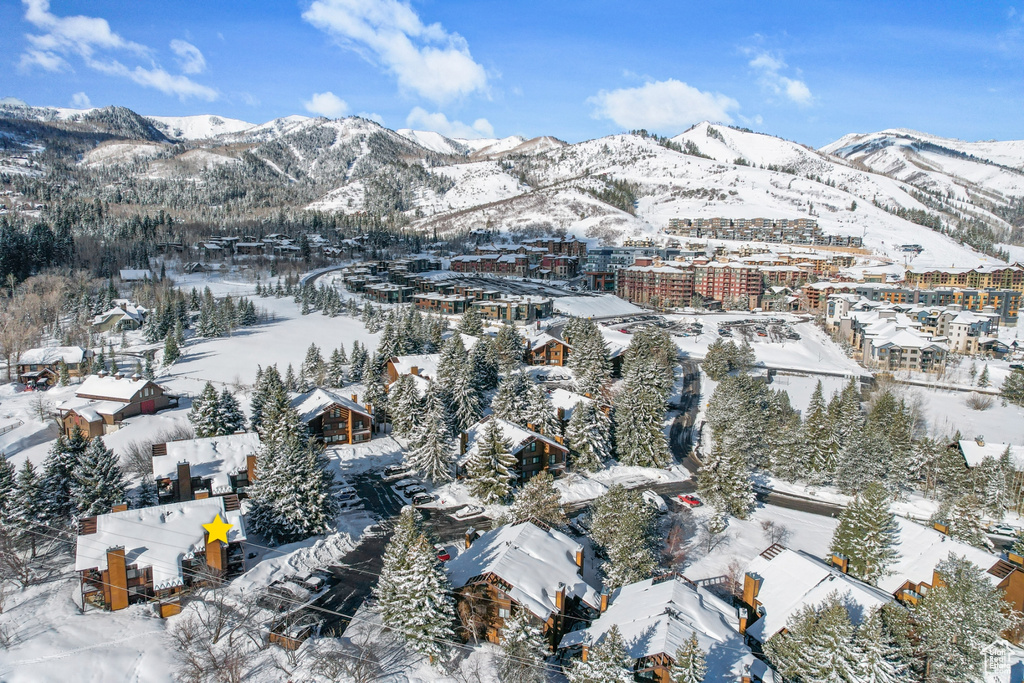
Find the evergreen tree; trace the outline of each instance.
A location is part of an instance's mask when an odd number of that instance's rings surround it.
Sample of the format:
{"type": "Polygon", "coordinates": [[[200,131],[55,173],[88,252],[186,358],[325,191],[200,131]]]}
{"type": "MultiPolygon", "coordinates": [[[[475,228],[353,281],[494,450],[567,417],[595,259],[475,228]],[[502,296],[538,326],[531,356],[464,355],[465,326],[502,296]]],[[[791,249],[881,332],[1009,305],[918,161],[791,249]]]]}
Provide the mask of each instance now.
{"type": "Polygon", "coordinates": [[[74,479],[74,473],[78,467],[78,463],[84,453],[87,443],[77,425],[69,439],[60,434],[43,463],[43,486],[47,508],[44,515],[44,520],[48,525],[62,528],[69,524],[75,511],[72,491],[74,479]]]}
{"type": "Polygon", "coordinates": [[[667,331],[659,327],[647,327],[639,330],[635,333],[624,356],[622,375],[628,380],[634,373],[636,366],[644,366],[645,370],[638,375],[645,377],[658,392],[663,401],[667,399],[675,380],[674,374],[678,359],[678,351],[667,331]]]}
{"type": "Polygon", "coordinates": [[[517,609],[511,617],[506,620],[502,633],[501,647],[503,656],[498,666],[499,679],[504,683],[542,683],[548,679],[544,674],[545,666],[544,658],[547,651],[539,630],[533,625],[530,613],[524,609],[517,609]]]}
{"type": "Polygon", "coordinates": [[[448,386],[448,391],[451,401],[451,410],[455,431],[459,432],[467,430],[480,419],[482,414],[481,397],[477,389],[474,385],[470,367],[468,362],[461,367],[448,386]]]}
{"type": "Polygon", "coordinates": [[[286,372],[283,378],[283,383],[287,391],[291,392],[298,390],[298,379],[291,363],[287,367],[286,372]]]}
{"type": "Polygon", "coordinates": [[[628,655],[618,626],[613,624],[605,634],[600,642],[590,646],[587,661],[574,660],[565,673],[570,683],[630,683],[634,680],[632,663],[628,655]]]}
{"type": "Polygon", "coordinates": [[[801,681],[834,681],[838,683],[859,683],[857,673],[860,659],[854,640],[855,630],[848,611],[837,593],[831,593],[820,606],[807,605],[792,615],[786,625],[786,629],[770,638],[765,645],[765,654],[786,680],[801,681]]]}
{"type": "Polygon", "coordinates": [[[667,467],[671,460],[664,432],[663,423],[666,412],[665,397],[659,390],[655,373],[659,371],[657,364],[636,362],[625,378],[625,387],[616,396],[614,404],[615,443],[619,462],[625,465],[649,467],[667,467]]]}
{"type": "Polygon", "coordinates": [[[887,640],[881,609],[872,611],[855,631],[854,644],[858,656],[856,673],[859,683],[896,683],[909,680],[906,664],[902,660],[896,647],[887,640]]]}
{"type": "Polygon", "coordinates": [[[0,457],[0,526],[7,527],[13,520],[17,502],[16,471],[12,463],[4,457],[0,457]]]}
{"type": "Polygon", "coordinates": [[[603,548],[609,559],[603,568],[606,586],[617,587],[649,578],[657,566],[657,559],[654,554],[655,536],[654,512],[643,500],[639,491],[626,489],[616,483],[603,495],[596,500],[593,506],[591,532],[593,539],[603,548]]]}
{"type": "Polygon", "coordinates": [[[987,539],[982,521],[982,506],[978,498],[972,494],[958,496],[951,506],[947,503],[940,506],[938,516],[942,517],[947,523],[950,537],[978,547],[984,547],[987,539]]]}
{"type": "Polygon", "coordinates": [[[301,373],[311,380],[317,386],[322,385],[326,367],[319,348],[315,343],[311,343],[307,350],[306,355],[301,367],[301,373]]]}
{"type": "Polygon", "coordinates": [[[706,655],[700,647],[695,631],[684,645],[677,649],[670,674],[672,683],[702,683],[707,673],[706,655]]]}
{"type": "Polygon", "coordinates": [[[527,412],[526,419],[528,427],[532,425],[532,430],[541,434],[552,436],[560,434],[560,426],[553,407],[544,390],[538,385],[532,384],[529,391],[527,412]]]}
{"type": "Polygon", "coordinates": [[[610,419],[593,401],[581,401],[574,408],[566,428],[566,442],[570,450],[574,469],[586,472],[596,472],[604,466],[604,462],[611,458],[610,431],[610,419]]]}
{"type": "Polygon", "coordinates": [[[58,366],[58,386],[64,387],[70,385],[70,377],[68,367],[66,363],[61,360],[58,366]]]}
{"type": "Polygon", "coordinates": [[[477,307],[469,304],[465,313],[463,314],[458,327],[458,331],[464,334],[479,337],[483,336],[483,320],[477,307]]]}
{"type": "Polygon", "coordinates": [[[974,681],[983,679],[984,651],[989,645],[1000,640],[1001,633],[1019,624],[1019,615],[1014,615],[1009,604],[1002,599],[1002,591],[991,583],[984,570],[965,558],[952,554],[937,565],[935,571],[943,581],[928,591],[913,610],[922,655],[926,660],[931,680],[942,681],[974,681]]]}
{"type": "Polygon", "coordinates": [[[985,388],[990,387],[991,383],[988,364],[986,364],[982,372],[978,378],[977,386],[981,388],[985,388]]]}
{"type": "Polygon", "coordinates": [[[181,355],[179,345],[173,334],[168,334],[165,339],[164,348],[163,363],[165,366],[169,366],[179,359],[181,355]]]}
{"type": "Polygon", "coordinates": [[[392,434],[397,437],[408,438],[412,435],[420,423],[422,414],[422,402],[416,382],[411,375],[400,375],[390,387],[388,402],[390,409],[390,419],[392,427],[392,434]]]}
{"type": "Polygon", "coordinates": [[[898,525],[890,507],[891,496],[881,484],[874,482],[869,484],[840,515],[830,548],[831,552],[845,556],[848,560],[848,573],[869,583],[875,584],[880,579],[887,575],[888,568],[898,557],[895,547],[897,539],[898,525]]]}
{"type": "Polygon", "coordinates": [[[822,483],[829,481],[835,470],[837,453],[834,449],[835,443],[832,437],[831,422],[823,396],[823,389],[821,381],[819,380],[812,395],[806,414],[803,431],[803,442],[809,456],[809,468],[812,474],[812,480],[822,483]]]}
{"type": "Polygon", "coordinates": [[[494,342],[499,370],[504,373],[513,372],[522,362],[526,343],[513,325],[506,323],[501,326],[495,338],[494,342]]]}
{"type": "Polygon", "coordinates": [[[443,385],[447,386],[455,377],[461,373],[468,363],[468,355],[460,334],[455,334],[444,342],[441,347],[437,369],[437,380],[443,385]]]}
{"type": "Polygon", "coordinates": [[[750,469],[738,451],[726,451],[721,442],[716,442],[698,472],[697,485],[699,491],[707,503],[724,512],[742,519],[746,518],[754,507],[755,497],[750,469]]]}
{"type": "Polygon", "coordinates": [[[479,393],[495,388],[499,380],[498,369],[492,353],[493,345],[489,338],[481,338],[469,354],[470,375],[475,389],[479,393]]]}
{"type": "Polygon", "coordinates": [[[344,355],[344,347],[342,346],[333,351],[327,366],[326,382],[330,387],[339,388],[343,386],[344,376],[344,367],[348,361],[344,355]]]}
{"type": "Polygon", "coordinates": [[[225,387],[221,392],[217,401],[217,416],[216,420],[220,429],[220,434],[228,435],[245,430],[245,418],[243,413],[235,396],[225,387]]]}
{"type": "Polygon", "coordinates": [[[416,524],[412,508],[406,508],[403,512],[391,541],[385,551],[384,564],[374,594],[377,600],[384,625],[403,635],[407,643],[414,651],[427,656],[434,662],[448,651],[446,642],[453,639],[454,604],[449,594],[451,589],[446,575],[438,561],[432,545],[416,524]]]}
{"type": "Polygon", "coordinates": [[[576,391],[587,395],[597,397],[611,380],[611,367],[608,357],[608,349],[598,325],[591,319],[572,318],[563,331],[563,339],[572,347],[566,364],[574,373],[576,391]]]}
{"type": "Polygon", "coordinates": [[[449,481],[453,478],[454,452],[446,425],[444,406],[435,385],[432,382],[428,388],[422,419],[412,435],[412,447],[406,454],[406,463],[421,475],[435,484],[449,481]]]}
{"type": "Polygon", "coordinates": [[[46,505],[45,494],[42,478],[38,476],[35,468],[30,459],[25,459],[22,469],[18,473],[16,494],[14,500],[13,512],[11,521],[20,528],[18,534],[31,548],[31,556],[35,558],[39,530],[43,527],[42,520],[45,514],[46,505]]]}
{"type": "Polygon", "coordinates": [[[218,409],[218,395],[211,382],[207,382],[199,396],[194,400],[188,416],[197,437],[204,438],[218,435],[222,433],[222,426],[218,409]]]}
{"type": "Polygon", "coordinates": [[[79,461],[71,487],[76,513],[81,516],[91,516],[108,513],[113,506],[125,500],[126,489],[123,474],[113,451],[106,447],[102,437],[97,436],[90,441],[79,461]]]}
{"type": "Polygon", "coordinates": [[[498,418],[492,417],[484,427],[476,443],[471,447],[469,459],[466,464],[466,473],[470,489],[473,494],[488,503],[495,503],[504,500],[509,495],[515,476],[513,469],[517,462],[504,438],[498,418]]]}
{"type": "Polygon", "coordinates": [[[561,504],[561,497],[559,491],[555,488],[553,476],[549,472],[541,471],[525,483],[514,496],[513,502],[505,515],[505,522],[512,524],[517,524],[534,519],[553,527],[563,526],[566,522],[566,516],[561,504]]]}
{"type": "Polygon", "coordinates": [[[1001,394],[1004,400],[1019,406],[1024,406],[1024,370],[1020,369],[1013,369],[1006,378],[1001,386],[1001,394]]]}
{"type": "Polygon", "coordinates": [[[500,383],[491,404],[492,411],[498,417],[523,427],[529,423],[532,416],[530,399],[533,386],[529,377],[522,372],[515,372],[507,375],[500,383]]]}

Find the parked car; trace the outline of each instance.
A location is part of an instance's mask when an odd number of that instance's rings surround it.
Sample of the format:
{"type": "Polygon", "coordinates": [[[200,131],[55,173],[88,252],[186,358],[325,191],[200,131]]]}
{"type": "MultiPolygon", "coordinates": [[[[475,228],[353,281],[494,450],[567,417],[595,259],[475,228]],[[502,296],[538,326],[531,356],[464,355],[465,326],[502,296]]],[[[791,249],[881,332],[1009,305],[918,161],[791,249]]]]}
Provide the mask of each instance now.
{"type": "Polygon", "coordinates": [[[437,559],[442,562],[445,562],[451,559],[451,555],[444,545],[440,544],[435,544],[434,546],[436,553],[437,559]]]}
{"type": "Polygon", "coordinates": [[[641,493],[643,501],[660,514],[667,512],[668,508],[662,496],[651,490],[646,490],[641,493]]]}
{"type": "Polygon", "coordinates": [[[1008,524],[998,523],[988,526],[988,533],[995,535],[1012,537],[1016,535],[1018,530],[1008,524]]]}
{"type": "Polygon", "coordinates": [[[411,502],[415,505],[423,505],[428,503],[433,502],[434,498],[432,495],[424,493],[420,493],[412,496],[411,502]]]}
{"type": "Polygon", "coordinates": [[[411,487],[420,485],[420,481],[413,479],[403,479],[393,484],[393,487],[397,490],[401,491],[407,489],[411,487]]]}
{"type": "Polygon", "coordinates": [[[452,513],[452,516],[458,519],[465,519],[483,514],[484,508],[474,505],[468,505],[452,513]]]}
{"type": "Polygon", "coordinates": [[[403,493],[406,497],[411,498],[417,495],[426,493],[426,489],[421,485],[414,485],[416,486],[411,486],[404,489],[403,493]]]}
{"type": "Polygon", "coordinates": [[[679,503],[688,507],[693,508],[699,507],[703,505],[702,501],[697,497],[691,494],[680,494],[676,497],[679,503]]]}

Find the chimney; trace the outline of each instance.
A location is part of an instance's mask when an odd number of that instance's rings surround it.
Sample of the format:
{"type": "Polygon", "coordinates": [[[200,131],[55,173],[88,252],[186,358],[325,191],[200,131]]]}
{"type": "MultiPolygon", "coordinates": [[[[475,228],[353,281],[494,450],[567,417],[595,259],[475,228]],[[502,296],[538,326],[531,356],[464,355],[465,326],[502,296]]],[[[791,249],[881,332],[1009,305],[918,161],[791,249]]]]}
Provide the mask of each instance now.
{"type": "Polygon", "coordinates": [[[190,464],[187,462],[178,462],[177,467],[178,495],[179,501],[188,501],[193,500],[191,484],[190,464]]]}
{"type": "Polygon", "coordinates": [[[600,612],[602,613],[606,612],[609,606],[610,600],[610,593],[606,587],[600,594],[600,612]]]}
{"type": "Polygon", "coordinates": [[[117,512],[122,512],[127,511],[128,507],[127,502],[123,502],[112,506],[111,511],[112,513],[117,512]]]}
{"type": "Polygon", "coordinates": [[[107,376],[107,372],[105,368],[100,368],[100,370],[96,373],[98,377],[105,377],[107,376]]]}
{"type": "Polygon", "coordinates": [[[123,373],[119,370],[113,375],[114,379],[119,380],[123,379],[124,376],[123,373]]]}
{"type": "Polygon", "coordinates": [[[464,432],[460,432],[459,439],[459,455],[465,455],[467,448],[468,436],[468,432],[462,431],[464,432]]]}
{"type": "Polygon", "coordinates": [[[744,603],[754,608],[763,578],[751,572],[746,572],[744,576],[743,594],[742,598],[744,603]]]}
{"type": "Polygon", "coordinates": [[[848,568],[849,558],[842,554],[838,553],[833,553],[831,559],[831,565],[844,573],[848,573],[848,568]]]}
{"type": "Polygon", "coordinates": [[[933,528],[941,533],[948,535],[949,531],[949,526],[947,522],[941,521],[937,521],[933,523],[933,528]]]}
{"type": "Polygon", "coordinates": [[[210,497],[210,489],[200,489],[196,491],[194,496],[195,500],[206,499],[210,497]]]}
{"type": "Polygon", "coordinates": [[[561,421],[565,421],[565,409],[563,408],[558,408],[557,411],[557,418],[561,421]]]}
{"type": "Polygon", "coordinates": [[[555,600],[555,606],[557,611],[562,612],[565,607],[565,599],[566,585],[560,581],[556,587],[555,600]]]}
{"type": "Polygon", "coordinates": [[[247,478],[250,484],[256,480],[256,454],[248,454],[246,457],[246,464],[247,478]]]}
{"type": "Polygon", "coordinates": [[[419,376],[420,372],[419,373],[419,368],[416,366],[412,366],[410,370],[411,375],[419,376]]]}
{"type": "Polygon", "coordinates": [[[980,447],[984,447],[985,445],[984,435],[976,435],[975,440],[976,444],[980,447]]]}
{"type": "Polygon", "coordinates": [[[744,636],[748,625],[749,613],[746,607],[737,607],[738,619],[738,632],[744,636]]]}
{"type": "Polygon", "coordinates": [[[352,394],[351,395],[351,399],[354,403],[358,403],[358,395],[354,393],[352,394]]]}
{"type": "Polygon", "coordinates": [[[117,546],[106,549],[107,561],[107,577],[104,592],[110,610],[115,611],[128,607],[127,570],[125,556],[125,550],[123,546],[117,546]]]}
{"type": "Polygon", "coordinates": [[[224,561],[226,553],[225,544],[218,540],[210,541],[208,532],[206,535],[205,555],[207,567],[216,572],[222,572],[226,566],[224,561]]]}
{"type": "Polygon", "coordinates": [[[476,536],[476,532],[475,528],[471,527],[466,530],[465,535],[465,548],[470,548],[476,536]]]}
{"type": "Polygon", "coordinates": [[[575,563],[579,569],[578,573],[582,572],[584,565],[584,551],[581,545],[575,552],[575,563]]]}
{"type": "Polygon", "coordinates": [[[137,373],[132,373],[134,374],[130,378],[132,382],[136,382],[140,380],[142,376],[137,373]]]}

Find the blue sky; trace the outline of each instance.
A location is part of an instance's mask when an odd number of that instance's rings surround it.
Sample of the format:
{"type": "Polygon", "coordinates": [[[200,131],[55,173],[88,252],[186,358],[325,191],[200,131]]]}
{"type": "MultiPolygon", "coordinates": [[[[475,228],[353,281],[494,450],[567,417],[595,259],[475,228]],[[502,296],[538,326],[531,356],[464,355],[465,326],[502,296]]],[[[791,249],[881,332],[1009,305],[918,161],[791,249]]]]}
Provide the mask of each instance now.
{"type": "Polygon", "coordinates": [[[819,147],[846,133],[905,127],[963,139],[1022,139],[1024,130],[1024,2],[726,2],[717,0],[631,3],[605,1],[363,0],[113,2],[109,1],[9,0],[0,4],[0,97],[15,97],[37,106],[127,106],[143,114],[179,115],[209,113],[257,122],[291,114],[366,115],[392,128],[415,127],[457,136],[553,135],[572,142],[639,127],[671,136],[704,119],[745,126],[819,147]]]}

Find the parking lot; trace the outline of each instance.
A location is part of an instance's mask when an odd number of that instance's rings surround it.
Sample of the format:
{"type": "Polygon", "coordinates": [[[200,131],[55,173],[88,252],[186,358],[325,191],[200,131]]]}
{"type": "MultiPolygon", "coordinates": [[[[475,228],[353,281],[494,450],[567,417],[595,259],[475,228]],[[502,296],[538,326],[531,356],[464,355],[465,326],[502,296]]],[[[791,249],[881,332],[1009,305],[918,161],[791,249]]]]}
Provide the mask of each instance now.
{"type": "Polygon", "coordinates": [[[588,296],[588,293],[548,284],[535,280],[521,280],[505,277],[488,277],[476,275],[454,275],[443,280],[444,284],[459,284],[491,290],[513,295],[528,295],[554,298],[570,296],[588,296]]]}
{"type": "Polygon", "coordinates": [[[721,337],[735,337],[741,340],[751,341],[758,339],[779,343],[786,341],[795,341],[801,338],[794,330],[790,323],[777,318],[770,318],[762,319],[757,318],[735,321],[723,322],[718,324],[718,332],[721,337]]]}

